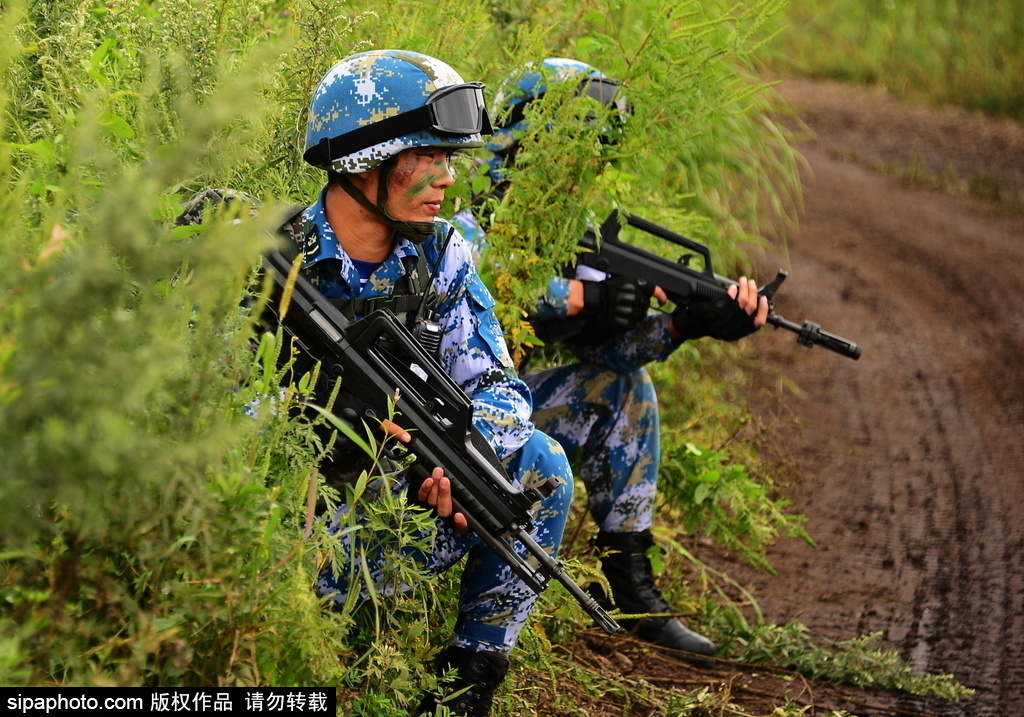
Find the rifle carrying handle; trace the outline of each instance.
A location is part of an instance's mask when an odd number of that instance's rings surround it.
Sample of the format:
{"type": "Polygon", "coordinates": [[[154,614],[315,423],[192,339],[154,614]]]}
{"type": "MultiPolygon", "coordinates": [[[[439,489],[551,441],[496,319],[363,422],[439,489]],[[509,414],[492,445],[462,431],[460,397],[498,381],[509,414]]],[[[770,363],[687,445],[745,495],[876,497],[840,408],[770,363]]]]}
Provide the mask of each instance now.
{"type": "Polygon", "coordinates": [[[722,277],[718,277],[713,270],[710,249],[705,245],[654,223],[622,210],[616,210],[609,215],[601,226],[600,230],[602,242],[609,242],[615,244],[624,244],[619,238],[619,234],[622,224],[621,216],[625,218],[626,224],[685,248],[701,256],[703,260],[703,268],[694,270],[706,274],[710,280],[720,281],[722,277]]]}

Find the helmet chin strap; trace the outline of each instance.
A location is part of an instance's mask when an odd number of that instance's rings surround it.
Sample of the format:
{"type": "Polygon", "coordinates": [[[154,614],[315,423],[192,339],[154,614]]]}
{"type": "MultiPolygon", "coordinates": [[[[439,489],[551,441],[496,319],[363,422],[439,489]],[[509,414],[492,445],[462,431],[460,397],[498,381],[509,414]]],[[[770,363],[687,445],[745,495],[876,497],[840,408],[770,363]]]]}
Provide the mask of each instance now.
{"type": "Polygon", "coordinates": [[[377,204],[373,203],[355,186],[347,175],[339,174],[337,178],[340,185],[345,191],[363,207],[385,220],[397,233],[410,241],[419,244],[435,234],[437,230],[437,222],[419,222],[398,220],[390,216],[386,210],[388,198],[388,181],[391,173],[397,164],[395,158],[390,158],[379,165],[381,169],[377,187],[377,204]]]}

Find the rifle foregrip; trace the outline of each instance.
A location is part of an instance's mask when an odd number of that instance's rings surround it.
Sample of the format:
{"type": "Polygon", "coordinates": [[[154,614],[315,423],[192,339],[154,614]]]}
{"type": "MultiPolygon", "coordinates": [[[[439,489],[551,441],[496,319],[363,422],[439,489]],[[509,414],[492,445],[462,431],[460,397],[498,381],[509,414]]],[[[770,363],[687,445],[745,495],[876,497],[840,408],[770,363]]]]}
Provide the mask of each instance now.
{"type": "Polygon", "coordinates": [[[483,537],[485,535],[500,535],[508,528],[496,520],[477,497],[463,487],[459,481],[453,481],[453,504],[456,512],[462,512],[470,522],[473,530],[483,537]]]}
{"type": "Polygon", "coordinates": [[[689,288],[691,293],[687,300],[716,300],[724,297],[728,297],[728,289],[718,284],[711,283],[693,282],[689,288]]]}

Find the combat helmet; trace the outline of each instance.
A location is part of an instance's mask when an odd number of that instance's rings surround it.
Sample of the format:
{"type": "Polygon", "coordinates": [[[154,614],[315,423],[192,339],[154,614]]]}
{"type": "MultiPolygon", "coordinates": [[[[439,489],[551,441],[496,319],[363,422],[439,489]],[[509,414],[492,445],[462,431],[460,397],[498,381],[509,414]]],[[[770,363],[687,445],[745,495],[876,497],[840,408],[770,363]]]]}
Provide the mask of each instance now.
{"type": "Polygon", "coordinates": [[[468,149],[483,146],[482,134],[488,134],[491,128],[485,107],[482,82],[467,82],[449,65],[435,58],[416,52],[395,50],[374,50],[353,55],[335,64],[323,78],[313,94],[308,115],[304,160],[309,164],[337,175],[341,186],[361,204],[393,225],[403,235],[415,241],[421,241],[434,232],[434,223],[398,221],[387,214],[387,180],[394,166],[397,155],[404,150],[417,147],[468,149]],[[372,170],[378,166],[382,168],[376,203],[365,197],[345,175],[372,170]]]}
{"type": "Polygon", "coordinates": [[[606,75],[587,63],[569,58],[550,57],[543,60],[539,68],[529,64],[524,71],[508,77],[495,98],[494,106],[498,108],[496,115],[502,118],[491,134],[487,148],[501,159],[516,145],[516,135],[526,129],[525,110],[529,105],[545,96],[551,83],[576,82],[575,96],[588,96],[611,110],[608,119],[609,125],[601,129],[601,141],[610,144],[617,143],[625,118],[633,112],[619,81],[606,75]]]}

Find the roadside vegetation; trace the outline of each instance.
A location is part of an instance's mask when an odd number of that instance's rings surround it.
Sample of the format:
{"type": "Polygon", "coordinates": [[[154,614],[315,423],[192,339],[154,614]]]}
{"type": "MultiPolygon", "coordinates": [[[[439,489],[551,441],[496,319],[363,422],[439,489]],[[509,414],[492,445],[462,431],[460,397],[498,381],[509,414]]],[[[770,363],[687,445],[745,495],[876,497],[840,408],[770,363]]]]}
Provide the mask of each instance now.
{"type": "MultiPolygon", "coordinates": [[[[396,560],[396,579],[418,587],[333,611],[319,604],[310,586],[327,558],[360,575],[359,555],[344,555],[311,517],[321,445],[292,407],[305,396],[305,381],[279,392],[281,337],[261,333],[240,301],[252,284],[256,258],[269,242],[270,215],[207,222],[202,231],[169,227],[183,200],[205,187],[231,187],[271,201],[310,201],[322,179],[300,159],[308,97],[327,67],[353,51],[386,46],[433,53],[494,92],[511,68],[552,55],[580,58],[627,82],[635,112],[609,169],[593,161],[593,137],[571,132],[525,151],[514,193],[495,208],[496,226],[485,263],[512,346],[522,352],[534,343],[520,311],[574,249],[584,226],[619,205],[709,244],[724,275],[750,271],[740,247],[782,235],[799,208],[798,160],[786,141],[784,108],[757,78],[764,54],[783,51],[786,33],[770,38],[781,7],[777,2],[507,2],[445,0],[374,7],[334,0],[164,0],[146,3],[7,2],[0,15],[0,174],[0,457],[0,685],[337,685],[341,714],[380,717],[401,713],[432,683],[427,666],[454,620],[457,588],[452,573],[435,580],[396,560]]],[[[756,598],[700,561],[701,544],[735,552],[766,571],[765,549],[782,534],[812,540],[751,448],[732,441],[746,417],[734,347],[702,345],[685,348],[654,373],[664,405],[664,504],[657,532],[666,569],[689,578],[672,585],[669,596],[723,647],[723,657],[796,670],[811,677],[958,698],[966,692],[949,677],[916,674],[869,635],[840,645],[824,644],[798,625],[769,625],[757,609],[756,598]]],[[[522,640],[516,664],[532,688],[503,694],[497,715],[525,715],[540,701],[573,716],[588,713],[564,686],[613,696],[624,714],[743,714],[700,687],[664,689],[620,683],[590,669],[572,653],[591,626],[573,601],[557,586],[549,590],[522,640]]],[[[582,510],[570,522],[564,556],[579,582],[598,572],[582,510]]],[[[424,516],[403,503],[380,503],[379,534],[404,536],[424,516]]],[[[468,161],[449,213],[485,182],[468,161]]],[[[580,106],[568,102],[534,118],[559,130],[580,106]]],[[[357,500],[365,480],[348,496],[326,495],[327,501],[357,500]]],[[[781,706],[774,714],[801,714],[797,706],[781,706]]]]}
{"type": "Polygon", "coordinates": [[[884,86],[899,94],[923,101],[952,104],[1024,122],[1024,97],[1020,90],[1020,79],[1024,72],[1024,8],[1020,3],[979,0],[921,0],[910,2],[898,0],[790,0],[785,13],[778,16],[782,30],[765,58],[775,70],[807,77],[828,78],[884,86]]]}

